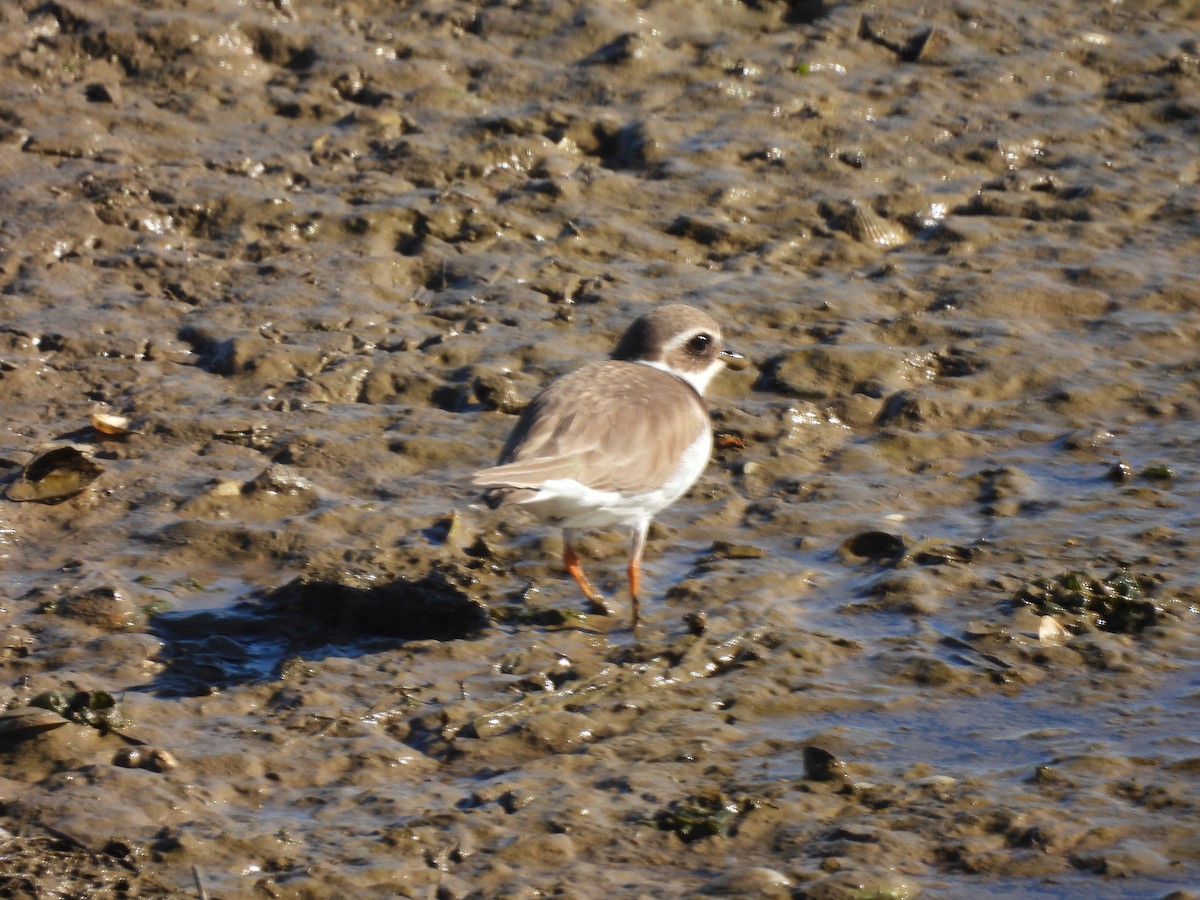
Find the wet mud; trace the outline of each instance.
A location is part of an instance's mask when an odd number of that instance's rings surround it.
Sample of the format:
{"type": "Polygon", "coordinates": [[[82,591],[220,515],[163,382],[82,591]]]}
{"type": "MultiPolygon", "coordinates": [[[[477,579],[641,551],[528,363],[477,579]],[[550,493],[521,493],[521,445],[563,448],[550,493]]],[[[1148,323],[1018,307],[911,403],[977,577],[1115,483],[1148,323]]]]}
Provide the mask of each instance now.
{"type": "Polygon", "coordinates": [[[18,0],[0,7],[0,887],[4,896],[425,897],[632,896],[1186,898],[1200,895],[1199,548],[1200,404],[1200,14],[1194,4],[739,2],[96,2],[18,0]],[[591,534],[579,545],[590,574],[614,599],[614,616],[584,615],[553,529],[484,508],[467,482],[494,458],[516,414],[547,379],[605,355],[630,319],[659,302],[703,306],[754,366],[718,377],[709,392],[719,449],[694,489],[654,523],[644,559],[643,631],[629,634],[622,535],[591,534]]]}

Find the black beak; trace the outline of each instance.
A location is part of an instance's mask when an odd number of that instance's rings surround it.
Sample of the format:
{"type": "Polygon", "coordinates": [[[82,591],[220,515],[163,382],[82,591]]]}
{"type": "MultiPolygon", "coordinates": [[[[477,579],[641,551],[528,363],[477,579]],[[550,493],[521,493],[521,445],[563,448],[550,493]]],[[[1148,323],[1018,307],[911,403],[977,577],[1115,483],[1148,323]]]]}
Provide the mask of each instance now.
{"type": "Polygon", "coordinates": [[[727,367],[733,370],[741,370],[750,365],[750,362],[741,354],[725,346],[721,352],[720,357],[727,367]]]}

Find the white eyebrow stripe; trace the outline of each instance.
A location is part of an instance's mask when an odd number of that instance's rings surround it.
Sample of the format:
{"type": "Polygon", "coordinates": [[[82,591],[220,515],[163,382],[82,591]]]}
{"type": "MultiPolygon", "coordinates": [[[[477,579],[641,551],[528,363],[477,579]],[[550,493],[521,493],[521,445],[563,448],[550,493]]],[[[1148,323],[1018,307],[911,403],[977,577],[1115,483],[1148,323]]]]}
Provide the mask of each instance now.
{"type": "Polygon", "coordinates": [[[708,329],[703,327],[699,327],[683,333],[678,336],[674,341],[664,347],[664,351],[670,351],[682,348],[695,337],[702,334],[714,337],[708,329]]]}

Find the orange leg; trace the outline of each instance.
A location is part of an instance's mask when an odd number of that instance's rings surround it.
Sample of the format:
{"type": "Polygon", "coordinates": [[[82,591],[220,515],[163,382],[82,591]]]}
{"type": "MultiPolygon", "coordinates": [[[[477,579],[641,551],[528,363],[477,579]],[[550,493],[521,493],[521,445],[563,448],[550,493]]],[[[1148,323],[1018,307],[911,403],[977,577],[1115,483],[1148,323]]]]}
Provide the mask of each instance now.
{"type": "Polygon", "coordinates": [[[574,550],[568,532],[564,531],[563,562],[568,572],[575,580],[589,601],[589,609],[594,613],[607,616],[611,611],[603,594],[596,589],[588,580],[583,570],[580,559],[574,550]]]}
{"type": "Polygon", "coordinates": [[[643,525],[637,526],[633,529],[627,573],[631,597],[632,617],[632,629],[636,636],[640,618],[640,605],[639,601],[640,585],[640,564],[649,525],[648,521],[643,525]]]}
{"type": "Polygon", "coordinates": [[[639,603],[640,567],[640,560],[636,559],[631,559],[628,565],[627,570],[628,580],[630,589],[632,612],[632,630],[636,633],[639,623],[639,603]]]}

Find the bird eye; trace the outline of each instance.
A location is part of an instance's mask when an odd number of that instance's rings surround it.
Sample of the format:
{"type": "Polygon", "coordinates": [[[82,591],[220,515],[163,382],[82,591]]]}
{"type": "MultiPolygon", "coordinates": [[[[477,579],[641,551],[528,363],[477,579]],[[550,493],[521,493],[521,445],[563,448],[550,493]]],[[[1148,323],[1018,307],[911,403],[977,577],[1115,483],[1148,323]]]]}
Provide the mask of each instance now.
{"type": "Polygon", "coordinates": [[[697,356],[704,355],[709,348],[712,338],[707,334],[702,333],[695,336],[688,341],[687,347],[690,352],[697,356]]]}

